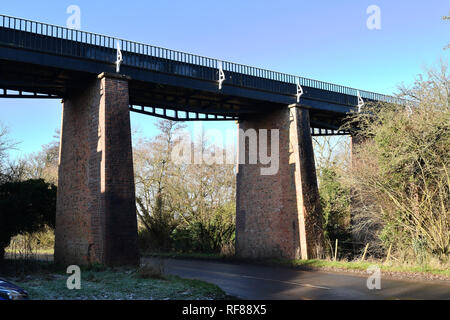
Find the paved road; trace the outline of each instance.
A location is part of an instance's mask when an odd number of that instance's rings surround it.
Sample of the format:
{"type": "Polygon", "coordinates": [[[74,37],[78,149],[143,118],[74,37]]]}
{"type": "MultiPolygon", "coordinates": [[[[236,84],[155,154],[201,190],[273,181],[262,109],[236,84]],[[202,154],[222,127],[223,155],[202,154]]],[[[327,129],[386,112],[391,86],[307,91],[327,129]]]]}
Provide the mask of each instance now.
{"type": "Polygon", "coordinates": [[[271,267],[246,264],[215,262],[198,260],[164,259],[167,273],[177,275],[182,277],[202,280],[219,285],[227,294],[244,299],[255,299],[259,300],[272,299],[288,300],[315,299],[450,299],[450,282],[424,282],[381,279],[381,290],[369,290],[366,284],[367,278],[362,276],[325,272],[296,270],[284,267],[271,267]]]}

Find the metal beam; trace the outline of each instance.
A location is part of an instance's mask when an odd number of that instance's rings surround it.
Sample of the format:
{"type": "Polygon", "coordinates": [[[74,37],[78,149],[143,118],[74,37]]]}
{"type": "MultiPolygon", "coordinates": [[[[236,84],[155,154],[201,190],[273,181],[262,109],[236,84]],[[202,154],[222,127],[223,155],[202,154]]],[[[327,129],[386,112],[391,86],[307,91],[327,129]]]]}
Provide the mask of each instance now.
{"type": "Polygon", "coordinates": [[[158,107],[140,106],[130,105],[129,110],[133,112],[157,117],[170,120],[177,121],[226,121],[239,120],[239,117],[236,115],[229,116],[231,115],[216,114],[195,112],[176,109],[170,109],[162,107],[158,107]],[[168,115],[168,111],[172,112],[175,115],[173,116],[168,115]],[[185,117],[180,116],[181,112],[185,113],[185,117]],[[162,114],[157,112],[157,110],[162,110],[162,114]],[[196,115],[193,117],[190,115],[192,114],[196,115]]]}
{"type": "Polygon", "coordinates": [[[19,98],[46,99],[61,99],[62,97],[52,94],[46,94],[34,92],[23,91],[19,90],[1,89],[0,89],[2,93],[0,94],[0,98],[19,98]],[[13,93],[10,92],[13,91],[13,93]]]}
{"type": "Polygon", "coordinates": [[[344,130],[336,130],[319,128],[311,127],[311,135],[314,136],[326,136],[345,135],[350,135],[352,134],[348,131],[344,130]]]}

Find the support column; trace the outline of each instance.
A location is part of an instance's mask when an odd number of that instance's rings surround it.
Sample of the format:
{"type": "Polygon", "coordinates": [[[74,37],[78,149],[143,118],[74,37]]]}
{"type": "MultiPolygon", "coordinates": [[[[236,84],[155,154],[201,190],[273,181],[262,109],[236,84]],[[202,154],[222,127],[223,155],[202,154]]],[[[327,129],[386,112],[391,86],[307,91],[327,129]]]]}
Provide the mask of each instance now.
{"type": "MultiPolygon", "coordinates": [[[[245,134],[250,137],[251,128],[255,130],[259,141],[261,137],[261,129],[279,129],[279,168],[275,175],[262,175],[260,169],[266,167],[259,161],[255,164],[249,164],[249,145],[252,139],[247,139],[245,145],[239,145],[239,152],[245,154],[245,163],[238,164],[236,200],[236,255],[245,258],[266,258],[309,259],[322,256],[323,246],[322,215],[319,198],[309,120],[309,110],[298,105],[293,105],[239,123],[240,135],[245,134]]],[[[270,136],[267,145],[271,151],[270,136]]],[[[267,150],[262,150],[264,154],[268,154],[267,150]]]]}
{"type": "Polygon", "coordinates": [[[94,81],[78,92],[71,94],[63,103],[60,150],[55,242],[55,262],[64,265],[76,264],[80,265],[96,263],[111,265],[136,265],[139,261],[137,243],[137,227],[129,110],[128,79],[119,75],[103,73],[94,81]]]}

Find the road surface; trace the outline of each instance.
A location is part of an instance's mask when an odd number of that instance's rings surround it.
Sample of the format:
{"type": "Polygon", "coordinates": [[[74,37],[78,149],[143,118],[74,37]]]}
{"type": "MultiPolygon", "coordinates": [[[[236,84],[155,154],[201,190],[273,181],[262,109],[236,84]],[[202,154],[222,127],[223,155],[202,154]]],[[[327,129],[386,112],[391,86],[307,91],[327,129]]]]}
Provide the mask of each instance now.
{"type": "Polygon", "coordinates": [[[383,279],[382,275],[380,280],[381,289],[368,290],[367,285],[367,277],[363,276],[339,273],[297,270],[285,267],[264,266],[247,264],[217,262],[198,260],[170,259],[164,259],[166,272],[185,278],[197,279],[216,284],[229,295],[244,299],[267,300],[265,299],[285,300],[336,299],[450,299],[450,282],[438,281],[434,282],[428,281],[412,281],[383,279]]]}

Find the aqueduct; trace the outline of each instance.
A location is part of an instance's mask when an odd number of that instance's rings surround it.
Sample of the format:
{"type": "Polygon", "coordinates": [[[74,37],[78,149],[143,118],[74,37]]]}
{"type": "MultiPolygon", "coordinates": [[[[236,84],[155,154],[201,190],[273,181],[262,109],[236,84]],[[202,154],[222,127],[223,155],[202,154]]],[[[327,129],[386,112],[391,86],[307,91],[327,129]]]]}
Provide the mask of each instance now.
{"type": "Polygon", "coordinates": [[[342,119],[356,108],[361,99],[375,101],[394,101],[392,97],[281,73],[218,60],[48,24],[0,15],[0,98],[54,98],[63,100],[56,226],[55,260],[63,265],[98,263],[111,265],[138,264],[136,212],[129,111],[180,121],[203,121],[234,120],[241,129],[279,129],[279,169],[275,175],[260,175],[262,164],[241,163],[238,167],[236,205],[236,253],[243,257],[259,257],[313,258],[322,251],[321,217],[311,135],[350,134],[339,130],[342,119]]]}

